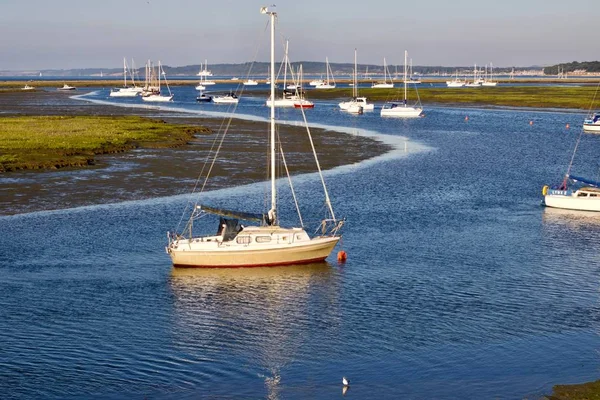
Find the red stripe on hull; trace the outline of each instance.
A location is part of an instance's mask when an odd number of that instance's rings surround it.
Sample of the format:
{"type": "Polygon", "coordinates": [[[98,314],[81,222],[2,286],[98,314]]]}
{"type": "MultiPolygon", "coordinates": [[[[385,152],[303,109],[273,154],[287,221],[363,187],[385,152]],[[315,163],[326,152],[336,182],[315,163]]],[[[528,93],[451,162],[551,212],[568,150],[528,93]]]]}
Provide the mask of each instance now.
{"type": "Polygon", "coordinates": [[[314,108],[314,104],[312,105],[304,105],[294,104],[294,107],[297,108],[314,108]]]}
{"type": "Polygon", "coordinates": [[[278,263],[264,264],[250,264],[230,265],[226,266],[220,265],[189,265],[173,264],[173,267],[178,268],[241,268],[264,267],[270,267],[283,266],[298,265],[307,264],[324,261],[326,257],[321,257],[312,259],[293,262],[278,263]]]}

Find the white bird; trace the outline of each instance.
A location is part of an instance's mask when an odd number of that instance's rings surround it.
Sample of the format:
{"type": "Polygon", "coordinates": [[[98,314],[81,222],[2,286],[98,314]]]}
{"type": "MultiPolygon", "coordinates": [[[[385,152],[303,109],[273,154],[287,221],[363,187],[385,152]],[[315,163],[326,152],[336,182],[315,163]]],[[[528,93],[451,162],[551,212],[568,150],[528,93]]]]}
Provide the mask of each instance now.
{"type": "Polygon", "coordinates": [[[349,387],[349,382],[347,378],[345,377],[343,377],[342,380],[343,385],[347,387],[348,385],[349,387]]]}

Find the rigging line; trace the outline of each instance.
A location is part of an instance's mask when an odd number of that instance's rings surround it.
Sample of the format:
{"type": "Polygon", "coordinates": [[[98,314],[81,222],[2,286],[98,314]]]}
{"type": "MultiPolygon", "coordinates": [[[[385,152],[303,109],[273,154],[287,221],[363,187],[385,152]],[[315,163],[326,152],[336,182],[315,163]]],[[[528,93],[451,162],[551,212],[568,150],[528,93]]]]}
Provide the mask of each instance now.
{"type": "Polygon", "coordinates": [[[304,225],[299,206],[293,185],[285,157],[281,143],[281,140],[279,140],[279,147],[283,164],[286,172],[292,195],[298,215],[300,222],[301,227],[304,228],[304,225]]]}
{"type": "Polygon", "coordinates": [[[318,158],[316,152],[316,151],[307,121],[305,112],[303,107],[300,107],[302,114],[307,133],[311,146],[321,181],[323,188],[325,196],[326,203],[329,209],[332,219],[336,221],[335,215],[333,210],[327,188],[324,179],[318,158]]]}
{"type": "Polygon", "coordinates": [[[594,95],[590,104],[590,108],[588,110],[588,115],[591,115],[591,111],[593,108],[594,104],[596,100],[597,95],[600,88],[600,81],[599,81],[596,87],[596,89],[594,93],[594,95]]]}
{"type": "MultiPolygon", "coordinates": [[[[578,147],[582,137],[584,131],[585,130],[581,129],[580,133],[576,142],[571,158],[567,171],[566,175],[570,175],[570,171],[572,167],[576,153],[578,147]]],[[[565,176],[565,180],[566,182],[566,178],[565,176]]]]}
{"type": "MultiPolygon", "coordinates": [[[[220,151],[226,135],[232,122],[233,117],[238,105],[236,102],[228,118],[224,118],[219,127],[218,132],[214,139],[206,158],[201,171],[196,180],[193,188],[192,193],[196,193],[202,177],[211,157],[211,154],[214,150],[214,156],[212,156],[212,161],[210,162],[210,166],[199,191],[198,192],[198,197],[203,193],[220,151]],[[217,142],[219,143],[215,151],[214,147],[217,142]]],[[[181,225],[188,210],[191,202],[188,202],[182,213],[182,215],[176,229],[178,230],[181,225]]],[[[254,65],[258,51],[260,46],[257,44],[254,56],[254,60],[250,66],[254,65]]],[[[193,204],[192,213],[189,222],[193,217],[193,211],[198,204],[198,199],[193,204]]],[[[263,31],[263,36],[268,26],[268,22],[263,31]]],[[[242,96],[243,86],[240,92],[240,97],[242,96]]],[[[261,40],[256,42],[259,43],[263,41],[261,40]]]]}
{"type": "MultiPolygon", "coordinates": [[[[576,142],[566,175],[569,175],[572,167],[577,149],[582,137],[584,131],[582,128],[576,142]]],[[[587,114],[591,114],[596,97],[600,88],[600,81],[599,81],[597,86],[591,103],[590,102],[590,107],[587,114]]],[[[566,182],[566,177],[565,179],[565,184],[566,182]]]]}

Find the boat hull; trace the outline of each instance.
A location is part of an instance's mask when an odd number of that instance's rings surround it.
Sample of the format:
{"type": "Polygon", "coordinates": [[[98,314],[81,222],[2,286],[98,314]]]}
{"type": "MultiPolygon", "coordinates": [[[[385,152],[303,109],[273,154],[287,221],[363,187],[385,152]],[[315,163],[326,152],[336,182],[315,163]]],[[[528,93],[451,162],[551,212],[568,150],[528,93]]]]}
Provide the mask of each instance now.
{"type": "Polygon", "coordinates": [[[548,207],[566,209],[584,211],[589,211],[600,212],[600,198],[586,198],[582,199],[570,196],[552,195],[546,195],[544,198],[544,204],[548,207]]]}
{"type": "Polygon", "coordinates": [[[372,85],[372,88],[394,88],[394,84],[392,83],[377,83],[372,85]]]}
{"type": "Polygon", "coordinates": [[[383,117],[387,116],[391,117],[410,118],[416,118],[421,116],[422,112],[422,108],[419,108],[407,106],[400,104],[395,105],[393,104],[391,105],[385,105],[381,110],[380,115],[383,117]]]}
{"type": "Polygon", "coordinates": [[[137,97],[139,94],[139,92],[131,90],[116,90],[111,92],[109,95],[111,97],[137,97]]]}
{"type": "Polygon", "coordinates": [[[323,84],[315,86],[315,89],[334,89],[337,87],[333,84],[323,84]]]}
{"type": "Polygon", "coordinates": [[[218,104],[236,104],[240,101],[239,100],[238,98],[227,98],[213,97],[212,100],[213,103],[218,104]]]}
{"type": "Polygon", "coordinates": [[[147,96],[142,96],[143,101],[150,102],[169,102],[173,100],[173,95],[168,96],[156,95],[151,95],[147,96]]]}
{"type": "MultiPolygon", "coordinates": [[[[278,98],[280,99],[275,99],[274,103],[274,107],[295,107],[295,103],[299,101],[298,99],[286,98],[278,98]]],[[[267,105],[266,106],[270,107],[272,102],[269,98],[265,104],[267,105]]]]}
{"type": "Polygon", "coordinates": [[[250,245],[241,245],[235,242],[219,242],[203,243],[195,249],[195,243],[181,243],[175,247],[171,246],[167,249],[175,267],[198,268],[222,268],[255,267],[293,265],[323,261],[331,252],[340,239],[339,237],[317,237],[309,241],[298,243],[278,244],[274,246],[258,246],[254,248],[250,245]]]}
{"type": "Polygon", "coordinates": [[[548,190],[544,196],[544,205],[548,207],[573,210],[600,212],[600,191],[596,188],[588,189],[583,189],[573,192],[570,190],[548,190]]]}
{"type": "Polygon", "coordinates": [[[584,123],[583,126],[583,130],[587,132],[600,132],[600,123],[584,123]]]}

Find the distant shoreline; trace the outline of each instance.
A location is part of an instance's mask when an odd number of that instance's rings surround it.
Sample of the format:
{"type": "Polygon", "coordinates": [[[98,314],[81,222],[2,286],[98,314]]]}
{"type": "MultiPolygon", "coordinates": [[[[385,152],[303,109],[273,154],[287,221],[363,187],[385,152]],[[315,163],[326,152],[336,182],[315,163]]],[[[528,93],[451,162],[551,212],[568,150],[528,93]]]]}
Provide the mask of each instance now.
{"type": "MultiPolygon", "coordinates": [[[[498,80],[498,87],[464,87],[458,88],[432,87],[433,82],[424,81],[419,85],[409,85],[408,102],[416,102],[417,94],[425,108],[429,104],[444,104],[476,106],[480,105],[489,106],[570,109],[586,110],[600,108],[600,104],[590,104],[600,84],[600,79],[573,79],[538,79],[511,81],[498,80]],[[521,86],[514,83],[525,84],[521,86]]],[[[0,81],[0,93],[13,92],[26,92],[21,89],[27,84],[36,89],[29,91],[33,95],[40,92],[52,93],[64,83],[74,86],[80,90],[105,89],[122,86],[123,81],[103,80],[66,80],[62,81],[0,81]]],[[[337,88],[325,90],[305,89],[307,98],[316,100],[321,99],[344,99],[352,96],[352,89],[348,84],[349,80],[337,80],[337,88]]],[[[360,87],[360,95],[365,96],[372,101],[387,101],[400,98],[403,84],[396,81],[395,88],[383,89],[360,87]]],[[[268,90],[263,81],[259,87],[254,87],[248,95],[268,97],[268,90]]],[[[172,87],[196,85],[197,80],[176,80],[168,82],[172,87]]],[[[243,92],[244,88],[240,81],[219,80],[218,83],[224,84],[239,83],[239,91],[243,92]]],[[[207,92],[226,91],[217,85],[210,88],[207,92]]],[[[360,80],[363,85],[372,81],[360,80]]],[[[68,91],[72,94],[78,91],[68,91]]],[[[434,80],[439,84],[441,80],[434,80]]]]}

